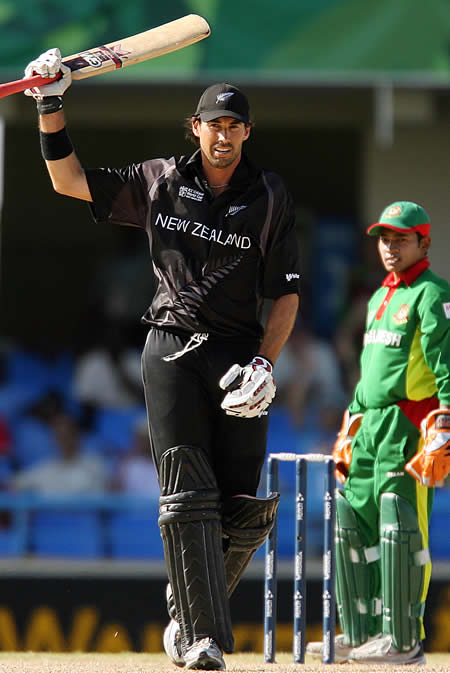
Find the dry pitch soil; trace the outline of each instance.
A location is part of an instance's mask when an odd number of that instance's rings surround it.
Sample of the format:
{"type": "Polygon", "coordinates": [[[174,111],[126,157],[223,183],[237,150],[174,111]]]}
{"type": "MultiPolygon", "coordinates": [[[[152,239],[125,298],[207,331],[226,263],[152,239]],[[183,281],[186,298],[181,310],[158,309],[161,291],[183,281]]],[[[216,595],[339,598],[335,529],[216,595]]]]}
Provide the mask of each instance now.
{"type": "MultiPolygon", "coordinates": [[[[0,673],[175,673],[182,670],[171,664],[163,654],[151,654],[123,653],[119,654],[77,653],[60,654],[52,653],[4,653],[0,654],[0,673]]],[[[264,664],[262,654],[236,654],[225,657],[227,670],[234,673],[322,673],[366,673],[382,671],[392,673],[406,673],[404,666],[372,666],[348,664],[325,665],[307,660],[305,664],[293,664],[291,654],[280,654],[276,664],[264,664]]],[[[450,673],[450,652],[441,654],[427,654],[427,664],[423,666],[406,667],[409,673],[450,673]]]]}

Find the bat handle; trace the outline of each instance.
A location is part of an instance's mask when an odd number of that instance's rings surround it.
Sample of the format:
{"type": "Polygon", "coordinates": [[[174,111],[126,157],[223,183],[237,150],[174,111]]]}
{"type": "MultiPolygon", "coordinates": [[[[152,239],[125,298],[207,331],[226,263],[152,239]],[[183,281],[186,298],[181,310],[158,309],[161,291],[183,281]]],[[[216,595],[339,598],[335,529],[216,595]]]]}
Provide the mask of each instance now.
{"type": "Polygon", "coordinates": [[[56,77],[52,78],[45,78],[38,75],[34,75],[30,77],[2,84],[0,84],[0,98],[1,98],[20,92],[24,91],[29,88],[39,87],[50,83],[56,81],[62,77],[61,73],[58,73],[56,77]]]}

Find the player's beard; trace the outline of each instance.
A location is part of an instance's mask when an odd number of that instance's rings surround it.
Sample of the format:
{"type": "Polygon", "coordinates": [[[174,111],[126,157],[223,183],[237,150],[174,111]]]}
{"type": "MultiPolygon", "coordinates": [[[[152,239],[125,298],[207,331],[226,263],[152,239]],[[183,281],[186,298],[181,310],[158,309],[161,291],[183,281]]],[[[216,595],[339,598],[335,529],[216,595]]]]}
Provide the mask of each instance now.
{"type": "Polygon", "coordinates": [[[224,145],[215,143],[217,144],[212,145],[207,154],[208,162],[215,168],[226,168],[239,161],[241,152],[241,147],[236,148],[230,144],[224,145]],[[227,149],[231,150],[222,156],[220,156],[216,150],[223,149],[227,149]]]}

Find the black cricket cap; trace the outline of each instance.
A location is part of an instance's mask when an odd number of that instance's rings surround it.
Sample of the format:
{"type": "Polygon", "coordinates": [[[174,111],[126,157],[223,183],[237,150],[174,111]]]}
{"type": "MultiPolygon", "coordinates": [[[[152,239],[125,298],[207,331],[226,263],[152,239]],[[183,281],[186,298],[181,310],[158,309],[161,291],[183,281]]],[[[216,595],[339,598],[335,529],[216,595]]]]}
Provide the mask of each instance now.
{"type": "Polygon", "coordinates": [[[246,124],[250,123],[249,114],[249,105],[247,97],[236,87],[230,84],[224,83],[220,83],[209,86],[203,93],[199,100],[195,116],[199,116],[201,120],[207,122],[222,116],[226,116],[234,118],[246,124]]]}

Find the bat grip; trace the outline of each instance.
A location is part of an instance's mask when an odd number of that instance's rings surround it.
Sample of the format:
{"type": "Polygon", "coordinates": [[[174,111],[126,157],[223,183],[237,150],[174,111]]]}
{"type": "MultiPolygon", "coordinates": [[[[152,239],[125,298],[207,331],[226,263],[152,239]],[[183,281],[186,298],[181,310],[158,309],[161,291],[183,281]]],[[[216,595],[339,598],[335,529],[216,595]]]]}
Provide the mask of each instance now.
{"type": "Polygon", "coordinates": [[[4,84],[0,84],[0,98],[8,96],[12,94],[24,91],[27,89],[46,85],[58,80],[62,77],[62,73],[59,72],[55,78],[45,78],[38,75],[34,75],[30,77],[10,82],[4,84]]]}

